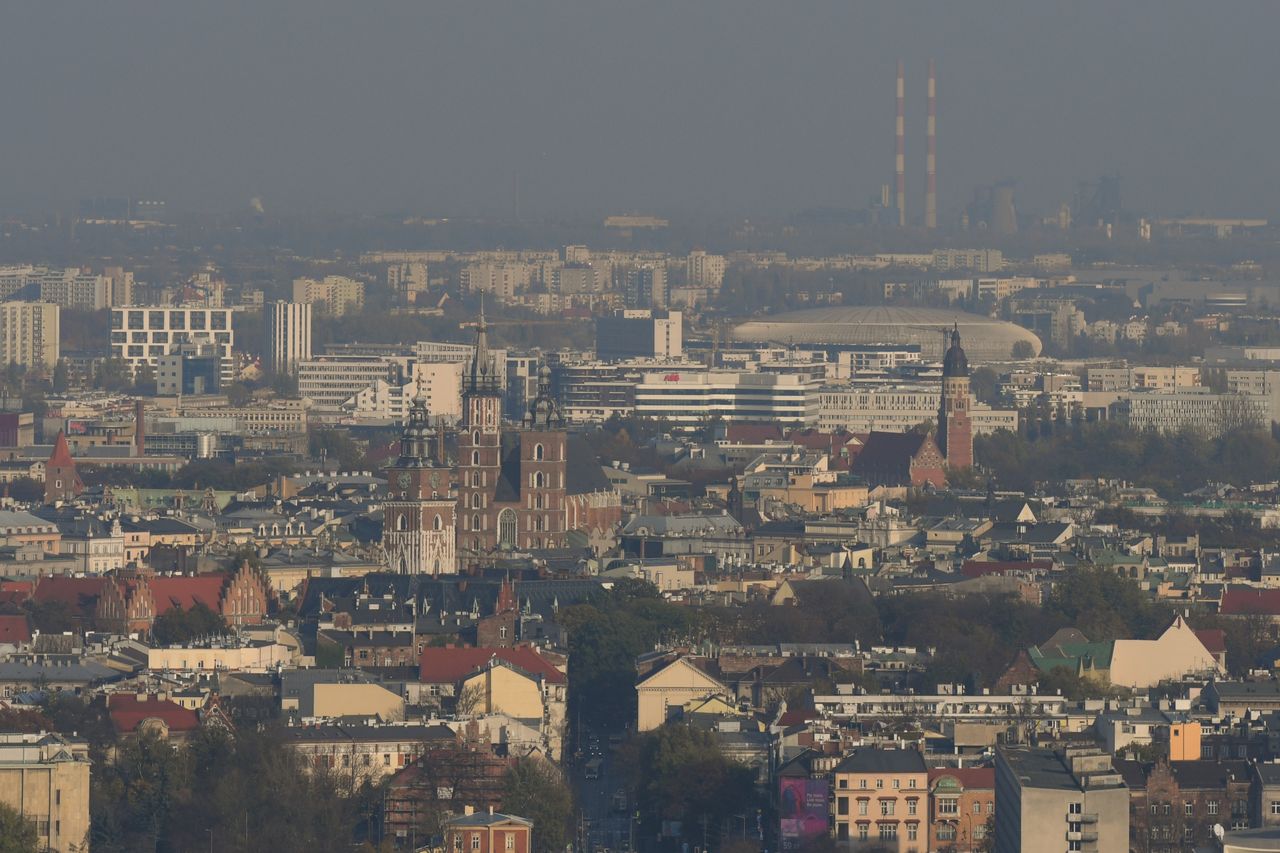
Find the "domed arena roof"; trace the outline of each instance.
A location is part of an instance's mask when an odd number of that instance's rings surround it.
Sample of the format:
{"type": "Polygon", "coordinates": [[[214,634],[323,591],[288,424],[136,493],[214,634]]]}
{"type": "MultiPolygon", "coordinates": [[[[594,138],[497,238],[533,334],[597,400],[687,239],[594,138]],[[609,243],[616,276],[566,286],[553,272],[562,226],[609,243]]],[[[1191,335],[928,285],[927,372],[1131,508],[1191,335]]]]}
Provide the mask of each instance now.
{"type": "Polygon", "coordinates": [[[859,306],[810,309],[779,314],[766,319],[747,321],[736,326],[730,333],[731,339],[742,342],[808,345],[896,345],[919,344],[924,359],[940,360],[950,342],[949,333],[954,328],[958,329],[966,355],[971,362],[1009,360],[1015,343],[1023,340],[1031,345],[1034,354],[1038,355],[1042,348],[1039,338],[1032,332],[1009,322],[969,313],[944,309],[880,306],[859,306]]]}

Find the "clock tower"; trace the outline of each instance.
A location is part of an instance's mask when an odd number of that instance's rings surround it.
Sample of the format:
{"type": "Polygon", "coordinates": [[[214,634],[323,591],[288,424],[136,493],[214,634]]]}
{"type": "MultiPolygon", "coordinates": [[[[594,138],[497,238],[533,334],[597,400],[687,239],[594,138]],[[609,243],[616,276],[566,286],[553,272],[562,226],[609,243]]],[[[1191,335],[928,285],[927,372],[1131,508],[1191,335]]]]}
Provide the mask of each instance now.
{"type": "Polygon", "coordinates": [[[388,468],[388,494],[384,506],[384,522],[382,544],[387,564],[391,571],[406,574],[451,574],[457,571],[455,518],[456,500],[451,491],[449,470],[435,466],[429,446],[433,436],[427,413],[426,401],[419,390],[412,402],[409,418],[402,435],[399,456],[388,468]]]}

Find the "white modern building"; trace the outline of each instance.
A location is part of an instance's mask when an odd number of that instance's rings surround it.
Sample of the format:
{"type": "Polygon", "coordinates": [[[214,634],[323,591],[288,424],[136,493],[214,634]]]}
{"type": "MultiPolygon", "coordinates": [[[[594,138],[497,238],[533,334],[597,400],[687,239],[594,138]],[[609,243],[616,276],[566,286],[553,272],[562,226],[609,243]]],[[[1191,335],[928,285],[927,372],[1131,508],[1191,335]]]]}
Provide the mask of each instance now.
{"type": "Polygon", "coordinates": [[[214,343],[219,349],[222,359],[222,384],[229,384],[234,378],[234,364],[232,358],[234,335],[232,320],[235,308],[155,307],[112,308],[111,317],[111,344],[113,357],[123,360],[133,373],[144,364],[156,368],[158,357],[174,350],[180,344],[214,343]]]}
{"type": "Polygon", "coordinates": [[[311,358],[312,306],[309,302],[291,302],[277,301],[266,306],[265,327],[267,339],[264,349],[266,369],[279,374],[296,374],[300,363],[311,358]]]}
{"type": "Polygon", "coordinates": [[[651,372],[643,375],[635,388],[635,412],[638,416],[666,420],[681,427],[696,427],[714,418],[730,422],[759,421],[814,425],[818,419],[819,381],[800,374],[757,373],[715,370],[687,370],[678,368],[667,372],[651,372]]]}
{"type": "Polygon", "coordinates": [[[324,355],[298,363],[298,390],[300,397],[310,400],[315,412],[341,413],[344,403],[363,390],[372,386],[379,381],[397,385],[401,383],[401,365],[394,359],[377,357],[334,355],[324,355]]]}
{"type": "Polygon", "coordinates": [[[461,418],[461,397],[463,365],[459,363],[414,363],[411,368],[411,380],[401,383],[380,379],[358,392],[342,404],[343,412],[358,421],[393,422],[403,423],[407,421],[414,398],[420,393],[425,401],[428,416],[434,421],[441,417],[451,424],[461,418]]]}
{"type": "MultiPolygon", "coordinates": [[[[818,427],[826,432],[844,429],[853,432],[905,432],[924,422],[933,423],[937,421],[941,395],[941,388],[935,383],[927,385],[889,385],[872,388],[824,386],[819,393],[818,427]]],[[[984,404],[974,403],[969,412],[974,434],[987,434],[1002,430],[1017,431],[1018,411],[993,409],[984,404]]]]}

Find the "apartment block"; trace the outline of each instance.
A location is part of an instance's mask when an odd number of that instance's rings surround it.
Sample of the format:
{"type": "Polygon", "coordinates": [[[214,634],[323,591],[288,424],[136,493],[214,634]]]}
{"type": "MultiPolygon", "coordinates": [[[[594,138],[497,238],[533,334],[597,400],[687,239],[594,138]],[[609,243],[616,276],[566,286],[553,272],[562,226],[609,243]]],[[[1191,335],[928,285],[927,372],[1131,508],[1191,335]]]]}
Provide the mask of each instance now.
{"type": "Polygon", "coordinates": [[[1092,747],[1070,747],[1060,750],[1029,748],[998,748],[996,758],[995,853],[1061,853],[1065,851],[1092,853],[1129,849],[1130,793],[1110,756],[1092,747]]]}
{"type": "Polygon", "coordinates": [[[267,306],[264,326],[267,337],[264,348],[265,362],[267,369],[278,374],[296,374],[301,363],[311,358],[312,306],[309,302],[291,302],[277,301],[267,306]]]}
{"type": "Polygon", "coordinates": [[[58,360],[60,347],[60,305],[37,302],[0,302],[0,360],[5,364],[17,364],[30,368],[41,367],[52,368],[58,360]]]}
{"type": "Polygon", "coordinates": [[[330,316],[337,317],[350,313],[357,313],[363,309],[365,290],[363,282],[344,276],[331,275],[322,279],[298,278],[292,282],[292,302],[314,305],[330,316]]]}

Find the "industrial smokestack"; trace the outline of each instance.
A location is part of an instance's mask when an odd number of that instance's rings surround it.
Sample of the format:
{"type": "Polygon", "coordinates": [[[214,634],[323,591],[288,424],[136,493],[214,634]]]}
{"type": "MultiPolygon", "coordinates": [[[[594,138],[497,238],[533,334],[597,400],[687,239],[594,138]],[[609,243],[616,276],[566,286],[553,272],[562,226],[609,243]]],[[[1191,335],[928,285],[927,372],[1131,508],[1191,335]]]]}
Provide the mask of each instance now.
{"type": "Polygon", "coordinates": [[[904,100],[905,96],[904,67],[903,61],[899,60],[897,68],[896,103],[896,145],[895,168],[896,204],[898,215],[898,226],[902,227],[906,225],[905,210],[905,123],[904,100]]]}
{"type": "Polygon", "coordinates": [[[934,230],[937,226],[936,167],[936,72],[934,60],[930,59],[928,66],[927,111],[928,109],[927,126],[926,194],[925,201],[925,228],[934,230]]]}

